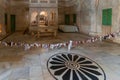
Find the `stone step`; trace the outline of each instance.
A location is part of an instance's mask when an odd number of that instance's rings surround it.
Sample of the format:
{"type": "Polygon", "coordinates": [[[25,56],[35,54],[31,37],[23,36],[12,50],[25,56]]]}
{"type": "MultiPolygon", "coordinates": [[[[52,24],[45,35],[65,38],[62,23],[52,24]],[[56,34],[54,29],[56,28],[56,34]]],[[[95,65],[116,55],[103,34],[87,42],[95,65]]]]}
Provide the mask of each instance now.
{"type": "Polygon", "coordinates": [[[120,43],[120,36],[118,36],[114,38],[113,41],[113,42],[118,43],[120,43]]]}

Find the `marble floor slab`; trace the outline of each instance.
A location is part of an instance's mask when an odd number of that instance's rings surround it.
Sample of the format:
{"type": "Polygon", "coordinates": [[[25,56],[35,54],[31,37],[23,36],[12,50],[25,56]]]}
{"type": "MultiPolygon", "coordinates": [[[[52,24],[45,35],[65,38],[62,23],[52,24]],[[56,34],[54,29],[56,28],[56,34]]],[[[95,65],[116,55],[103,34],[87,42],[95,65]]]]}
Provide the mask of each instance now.
{"type": "MultiPolygon", "coordinates": [[[[77,54],[82,55],[91,59],[100,65],[104,71],[106,75],[106,80],[120,80],[120,45],[108,42],[94,42],[96,43],[80,45],[72,48],[69,52],[67,49],[67,47],[63,47],[58,49],[52,49],[54,50],[48,49],[37,48],[26,51],[21,47],[6,47],[2,45],[0,45],[0,80],[55,80],[55,79],[50,73],[48,70],[47,65],[47,63],[50,57],[56,54],[61,53],[65,53],[63,52],[69,53],[73,53],[77,54]]],[[[82,40],[89,38],[89,37],[76,33],[60,33],[58,37],[60,37],[60,39],[59,40],[55,39],[53,39],[51,37],[48,37],[49,40],[50,39],[52,40],[48,43],[55,43],[60,41],[64,41],[72,39],[75,40],[79,39],[82,40]],[[74,35],[76,36],[73,36],[74,35]]],[[[48,41],[47,38],[44,38],[40,39],[42,40],[33,38],[34,39],[30,39],[31,36],[27,35],[22,36],[22,34],[21,33],[17,33],[13,34],[4,40],[4,41],[15,40],[13,41],[22,40],[29,42],[41,41],[41,43],[44,43],[48,41]],[[17,38],[20,37],[19,39],[17,38]],[[17,35],[19,36],[16,36],[17,35]]]]}

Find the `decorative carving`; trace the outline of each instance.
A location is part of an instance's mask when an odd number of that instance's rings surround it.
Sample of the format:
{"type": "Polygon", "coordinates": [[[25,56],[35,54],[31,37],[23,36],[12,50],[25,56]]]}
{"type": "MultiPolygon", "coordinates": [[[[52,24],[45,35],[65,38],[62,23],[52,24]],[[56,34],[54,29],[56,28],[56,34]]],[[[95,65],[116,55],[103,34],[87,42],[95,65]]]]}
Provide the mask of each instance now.
{"type": "Polygon", "coordinates": [[[47,66],[48,70],[53,77],[57,80],[106,80],[106,76],[104,70],[94,61],[84,56],[82,56],[78,54],[72,53],[74,54],[70,53],[60,53],[56,54],[50,57],[47,63],[47,66]]]}
{"type": "Polygon", "coordinates": [[[58,11],[57,4],[58,6],[57,1],[58,0],[53,1],[55,0],[52,0],[51,4],[50,1],[51,0],[37,0],[38,3],[36,4],[34,0],[32,0],[31,2],[30,0],[29,9],[31,19],[30,22],[31,26],[29,28],[30,33],[33,32],[38,34],[38,37],[40,33],[40,36],[43,35],[52,33],[52,35],[56,36],[57,31],[58,19],[57,21],[58,17],[58,11]],[[46,3],[47,1],[47,5],[46,3]],[[54,3],[55,2],[57,3],[54,3]]]}

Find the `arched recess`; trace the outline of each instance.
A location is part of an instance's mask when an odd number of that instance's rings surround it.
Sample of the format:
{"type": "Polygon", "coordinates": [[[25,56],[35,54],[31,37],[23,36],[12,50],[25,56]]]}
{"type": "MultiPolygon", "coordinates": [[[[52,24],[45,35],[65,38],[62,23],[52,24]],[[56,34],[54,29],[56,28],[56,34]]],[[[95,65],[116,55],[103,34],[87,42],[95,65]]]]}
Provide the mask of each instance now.
{"type": "Polygon", "coordinates": [[[46,25],[47,27],[48,23],[48,20],[47,19],[48,13],[46,11],[42,11],[39,13],[38,20],[38,24],[41,25],[46,25]]]}
{"type": "Polygon", "coordinates": [[[31,21],[32,25],[37,25],[37,19],[38,13],[39,12],[35,11],[31,13],[31,21]]]}

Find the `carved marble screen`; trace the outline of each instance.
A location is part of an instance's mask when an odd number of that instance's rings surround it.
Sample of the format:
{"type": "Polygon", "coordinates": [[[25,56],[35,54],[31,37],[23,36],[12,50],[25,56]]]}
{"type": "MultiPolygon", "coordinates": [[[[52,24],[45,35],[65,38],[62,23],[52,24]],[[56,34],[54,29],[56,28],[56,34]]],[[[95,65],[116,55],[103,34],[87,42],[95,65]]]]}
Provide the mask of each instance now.
{"type": "Polygon", "coordinates": [[[42,25],[51,26],[56,26],[57,24],[57,17],[58,17],[57,13],[58,13],[56,8],[30,8],[30,24],[33,26],[37,25],[36,26],[42,25]]]}

